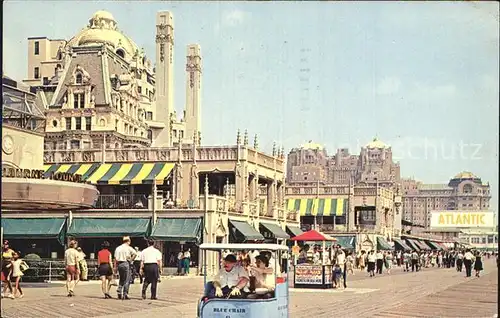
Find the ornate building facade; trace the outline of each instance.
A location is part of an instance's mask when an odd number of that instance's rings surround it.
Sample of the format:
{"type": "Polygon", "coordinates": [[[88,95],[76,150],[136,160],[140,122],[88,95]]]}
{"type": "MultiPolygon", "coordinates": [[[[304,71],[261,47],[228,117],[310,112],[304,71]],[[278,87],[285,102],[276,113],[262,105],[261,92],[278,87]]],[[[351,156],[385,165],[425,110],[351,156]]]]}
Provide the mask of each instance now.
{"type": "Polygon", "coordinates": [[[461,172],[455,176],[446,184],[427,184],[411,179],[402,179],[402,194],[403,200],[404,220],[408,221],[415,225],[421,225],[413,230],[420,231],[430,229],[431,211],[448,210],[489,210],[491,196],[489,183],[485,183],[477,176],[470,172],[461,172]]]}
{"type": "Polygon", "coordinates": [[[109,12],[98,11],[89,20],[89,24],[69,40],[54,40],[37,37],[28,39],[28,77],[24,82],[39,89],[38,93],[45,109],[47,119],[45,145],[45,149],[93,149],[105,147],[112,148],[138,148],[148,146],[173,146],[180,138],[184,144],[192,143],[194,135],[200,141],[201,133],[200,117],[201,99],[201,52],[198,44],[189,45],[186,61],[186,106],[183,116],[178,116],[174,105],[173,90],[174,75],[173,71],[174,25],[172,13],[166,11],[158,12],[156,18],[156,67],[143,50],[119,29],[117,22],[109,12]]]}

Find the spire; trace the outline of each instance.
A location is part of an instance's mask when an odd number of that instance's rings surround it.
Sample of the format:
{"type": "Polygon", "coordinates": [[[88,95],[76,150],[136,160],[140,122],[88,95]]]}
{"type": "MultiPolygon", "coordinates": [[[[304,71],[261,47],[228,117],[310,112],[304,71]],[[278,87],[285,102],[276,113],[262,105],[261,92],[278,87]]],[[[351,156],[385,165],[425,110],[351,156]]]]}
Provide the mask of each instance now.
{"type": "Polygon", "coordinates": [[[258,145],[259,147],[258,142],[258,138],[257,134],[255,134],[254,141],[254,149],[257,150],[258,150],[258,145]]]}
{"type": "Polygon", "coordinates": [[[198,137],[198,132],[199,131],[195,130],[193,136],[193,145],[197,145],[198,137]]]}
{"type": "Polygon", "coordinates": [[[205,174],[204,190],[205,196],[207,196],[209,192],[208,174],[205,174]]]}
{"type": "Polygon", "coordinates": [[[198,131],[198,146],[201,146],[201,139],[202,141],[201,136],[201,131],[198,131]]]}
{"type": "Polygon", "coordinates": [[[241,138],[240,129],[238,129],[237,132],[236,144],[239,145],[241,144],[241,138]]]}
{"type": "Polygon", "coordinates": [[[249,142],[248,137],[248,132],[249,131],[245,130],[244,135],[244,140],[243,142],[244,146],[248,146],[249,142]]]}
{"type": "Polygon", "coordinates": [[[282,158],[282,160],[285,156],[284,147],[283,145],[281,148],[280,158],[282,158]]]}
{"type": "Polygon", "coordinates": [[[278,156],[279,156],[279,151],[277,154],[276,143],[277,142],[273,142],[272,155],[273,157],[278,156]]]}

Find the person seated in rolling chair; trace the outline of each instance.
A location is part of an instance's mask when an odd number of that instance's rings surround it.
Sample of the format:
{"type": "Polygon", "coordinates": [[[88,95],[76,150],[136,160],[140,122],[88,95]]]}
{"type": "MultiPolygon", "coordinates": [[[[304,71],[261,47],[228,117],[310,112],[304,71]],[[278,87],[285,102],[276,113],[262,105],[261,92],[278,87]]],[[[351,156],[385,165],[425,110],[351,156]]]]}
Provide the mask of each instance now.
{"type": "Polygon", "coordinates": [[[269,258],[262,254],[259,254],[255,259],[255,265],[251,265],[250,268],[251,277],[250,278],[250,290],[258,293],[253,293],[247,296],[250,299],[266,299],[274,297],[275,283],[275,276],[274,269],[270,267],[269,262],[269,258]]]}
{"type": "Polygon", "coordinates": [[[236,255],[230,254],[224,258],[223,265],[218,274],[214,277],[213,281],[207,283],[206,287],[204,300],[214,298],[235,298],[240,299],[246,297],[247,293],[243,290],[247,285],[249,281],[249,277],[247,271],[237,263],[236,255]]]}

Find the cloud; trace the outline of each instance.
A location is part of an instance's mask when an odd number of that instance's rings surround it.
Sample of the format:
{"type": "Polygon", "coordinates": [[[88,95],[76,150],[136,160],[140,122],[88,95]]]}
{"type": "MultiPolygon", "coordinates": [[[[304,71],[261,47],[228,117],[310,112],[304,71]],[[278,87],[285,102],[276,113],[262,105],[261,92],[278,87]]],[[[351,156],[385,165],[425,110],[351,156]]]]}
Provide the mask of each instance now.
{"type": "Polygon", "coordinates": [[[378,84],[376,88],[376,94],[381,95],[390,95],[394,94],[398,92],[401,85],[401,82],[399,78],[395,77],[384,77],[378,84]]]}
{"type": "Polygon", "coordinates": [[[238,9],[237,9],[232,10],[223,12],[222,17],[222,22],[223,26],[227,26],[232,27],[240,25],[246,22],[250,14],[246,12],[238,9]]]}

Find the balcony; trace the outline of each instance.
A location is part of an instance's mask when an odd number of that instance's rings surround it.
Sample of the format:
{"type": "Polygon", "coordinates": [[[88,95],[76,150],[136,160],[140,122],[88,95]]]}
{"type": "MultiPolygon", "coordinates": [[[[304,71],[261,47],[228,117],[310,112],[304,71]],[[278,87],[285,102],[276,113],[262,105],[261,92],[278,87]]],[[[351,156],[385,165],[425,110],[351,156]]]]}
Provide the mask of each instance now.
{"type": "Polygon", "coordinates": [[[97,200],[95,205],[95,209],[143,209],[148,210],[148,199],[146,195],[129,195],[131,194],[123,195],[113,194],[111,195],[100,195],[97,200]]]}

